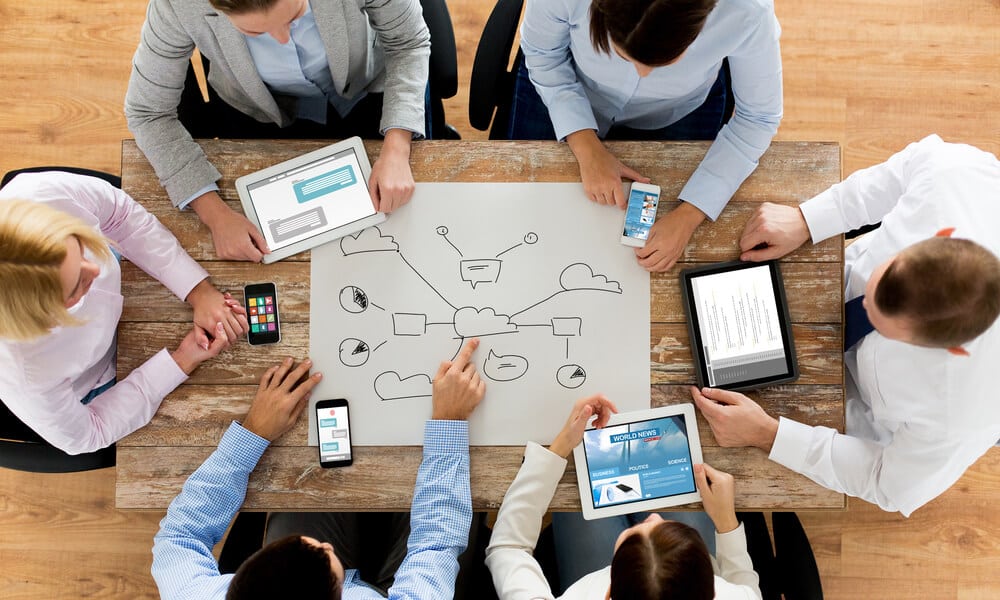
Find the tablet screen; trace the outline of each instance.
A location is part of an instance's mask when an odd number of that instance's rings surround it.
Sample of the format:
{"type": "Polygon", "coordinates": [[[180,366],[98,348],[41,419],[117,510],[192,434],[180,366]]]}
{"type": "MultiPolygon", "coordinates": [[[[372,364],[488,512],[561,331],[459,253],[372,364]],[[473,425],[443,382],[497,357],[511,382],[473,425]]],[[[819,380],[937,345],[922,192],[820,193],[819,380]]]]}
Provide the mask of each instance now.
{"type": "Polygon", "coordinates": [[[759,384],[789,377],[794,370],[785,347],[789,346],[782,319],[784,308],[778,302],[780,280],[773,275],[771,262],[749,266],[739,265],[734,269],[693,274],[688,280],[690,305],[695,321],[695,343],[702,351],[701,360],[705,379],[709,387],[759,384]]]}
{"type": "Polygon", "coordinates": [[[247,185],[247,193],[269,248],[273,251],[372,216],[375,212],[357,155],[353,149],[347,149],[285,172],[265,178],[247,185]]]}
{"type": "Polygon", "coordinates": [[[696,488],[693,475],[691,454],[684,415],[673,416],[584,431],[584,451],[590,483],[594,508],[640,501],[652,500],[695,492],[696,488]]]}

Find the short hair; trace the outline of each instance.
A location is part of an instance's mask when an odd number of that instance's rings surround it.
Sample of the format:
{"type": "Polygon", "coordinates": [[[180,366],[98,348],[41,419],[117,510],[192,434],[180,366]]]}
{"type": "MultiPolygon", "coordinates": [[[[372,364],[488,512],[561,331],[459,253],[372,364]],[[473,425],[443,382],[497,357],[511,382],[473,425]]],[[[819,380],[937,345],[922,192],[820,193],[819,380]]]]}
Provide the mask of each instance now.
{"type": "Polygon", "coordinates": [[[100,232],[80,219],[45,204],[22,199],[0,200],[0,283],[0,337],[21,341],[29,340],[45,335],[55,327],[79,325],[79,321],[67,311],[60,275],[60,268],[67,255],[66,240],[73,236],[98,259],[106,261],[111,259],[108,241],[100,232]]]}
{"type": "Polygon", "coordinates": [[[887,316],[906,319],[912,324],[916,344],[944,348],[959,346],[979,336],[993,324],[1000,312],[1000,259],[988,249],[970,240],[945,237],[934,237],[908,247],[899,253],[886,270],[876,287],[874,301],[877,308],[887,316]]]}
{"type": "Polygon", "coordinates": [[[324,549],[308,543],[299,535],[290,535],[265,546],[245,560],[234,574],[226,595],[226,600],[249,600],[283,598],[307,598],[311,600],[341,600],[342,583],[332,569],[330,558],[324,549]]]}
{"type": "Polygon", "coordinates": [[[695,40],[703,28],[708,16],[715,7],[717,0],[592,0],[590,11],[590,30],[591,42],[595,49],[606,54],[611,54],[609,39],[631,58],[645,65],[652,66],[666,65],[676,60],[695,40]]]}
{"type": "Polygon", "coordinates": [[[279,0],[209,0],[210,4],[219,11],[230,14],[243,14],[255,12],[265,12],[271,9],[279,0]]]}
{"type": "Polygon", "coordinates": [[[648,534],[633,533],[623,541],[613,556],[611,567],[610,597],[614,600],[658,600],[662,598],[683,598],[689,600],[711,600],[715,597],[714,584],[714,574],[709,553],[705,544],[698,532],[688,525],[674,521],[664,521],[651,529],[648,534]]]}

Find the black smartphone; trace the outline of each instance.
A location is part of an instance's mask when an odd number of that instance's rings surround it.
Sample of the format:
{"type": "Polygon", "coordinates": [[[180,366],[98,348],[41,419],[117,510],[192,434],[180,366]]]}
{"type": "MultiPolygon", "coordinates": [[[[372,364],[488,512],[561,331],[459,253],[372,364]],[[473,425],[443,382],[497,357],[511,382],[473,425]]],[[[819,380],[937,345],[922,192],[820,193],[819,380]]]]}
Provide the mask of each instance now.
{"type": "Polygon", "coordinates": [[[634,489],[626,484],[620,483],[616,485],[617,488],[626,493],[630,492],[634,489]]]}
{"type": "Polygon", "coordinates": [[[319,400],[315,405],[320,465],[325,468],[350,466],[353,461],[350,430],[349,407],[346,399],[319,400]]]}
{"type": "Polygon", "coordinates": [[[248,341],[250,345],[274,344],[280,341],[280,324],[276,288],[274,283],[257,283],[244,286],[244,302],[250,327],[248,334],[248,341]]]}

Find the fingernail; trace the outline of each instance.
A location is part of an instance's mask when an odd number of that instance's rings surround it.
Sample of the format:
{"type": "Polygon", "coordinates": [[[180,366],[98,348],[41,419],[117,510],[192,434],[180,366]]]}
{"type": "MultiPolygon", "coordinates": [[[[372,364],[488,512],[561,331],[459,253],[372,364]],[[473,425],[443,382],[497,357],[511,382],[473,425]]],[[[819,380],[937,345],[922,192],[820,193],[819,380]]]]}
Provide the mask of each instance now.
{"type": "Polygon", "coordinates": [[[313,375],[318,379],[322,379],[323,378],[323,374],[319,372],[318,372],[313,375]]]}
{"type": "Polygon", "coordinates": [[[200,346],[202,349],[207,351],[209,349],[209,345],[206,343],[202,343],[200,346]]]}
{"type": "Polygon", "coordinates": [[[311,359],[308,359],[308,358],[303,361],[305,365],[311,365],[312,363],[311,359]]]}
{"type": "Polygon", "coordinates": [[[289,357],[284,360],[284,362],[287,366],[288,365],[292,364],[293,360],[291,357],[289,357]]]}

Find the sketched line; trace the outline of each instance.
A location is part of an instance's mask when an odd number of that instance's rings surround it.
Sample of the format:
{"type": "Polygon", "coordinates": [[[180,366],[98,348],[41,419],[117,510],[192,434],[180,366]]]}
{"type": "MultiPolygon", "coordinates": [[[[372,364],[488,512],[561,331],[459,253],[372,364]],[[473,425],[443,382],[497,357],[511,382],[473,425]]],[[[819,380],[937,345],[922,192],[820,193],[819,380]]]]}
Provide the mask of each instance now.
{"type": "Polygon", "coordinates": [[[495,258],[499,258],[502,255],[524,244],[522,243],[518,243],[511,247],[503,251],[496,255],[495,254],[495,258]]]}
{"type": "Polygon", "coordinates": [[[565,358],[568,359],[569,359],[569,347],[570,337],[566,337],[566,354],[565,358]]]}
{"type": "Polygon", "coordinates": [[[386,310],[382,307],[369,300],[369,305],[379,309],[380,310],[384,311],[386,310]]]}
{"type": "Polygon", "coordinates": [[[373,353],[379,349],[382,346],[387,343],[387,340],[384,340],[384,341],[380,343],[371,350],[371,353],[373,353]]]}
{"type": "Polygon", "coordinates": [[[447,235],[442,235],[442,236],[448,243],[450,245],[455,249],[458,253],[460,257],[464,257],[464,255],[459,248],[448,239],[447,235]]]}
{"type": "Polygon", "coordinates": [[[570,291],[563,289],[554,293],[548,297],[517,312],[513,313],[509,317],[511,318],[534,308],[550,300],[556,296],[565,292],[570,291]]]}
{"type": "Polygon", "coordinates": [[[409,262],[400,251],[398,254],[405,264],[410,267],[413,271],[422,280],[446,303],[454,310],[458,310],[458,308],[448,300],[409,262]]]}

